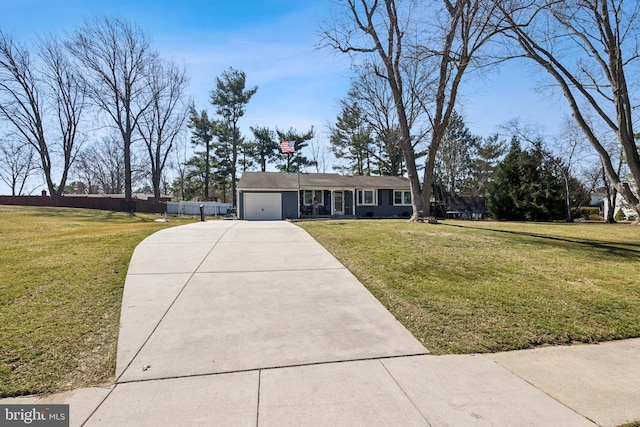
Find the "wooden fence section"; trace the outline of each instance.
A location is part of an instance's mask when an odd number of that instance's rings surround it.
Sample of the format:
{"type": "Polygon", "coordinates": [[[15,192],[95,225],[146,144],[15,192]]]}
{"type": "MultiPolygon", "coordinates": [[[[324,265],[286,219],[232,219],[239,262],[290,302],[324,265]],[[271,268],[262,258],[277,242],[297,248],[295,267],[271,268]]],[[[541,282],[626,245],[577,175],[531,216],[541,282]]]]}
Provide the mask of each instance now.
{"type": "Polygon", "coordinates": [[[166,202],[158,202],[139,199],[126,200],[121,198],[101,197],[73,196],[0,196],[0,205],[42,206],[80,208],[126,212],[153,213],[163,213],[167,211],[166,202]]]}

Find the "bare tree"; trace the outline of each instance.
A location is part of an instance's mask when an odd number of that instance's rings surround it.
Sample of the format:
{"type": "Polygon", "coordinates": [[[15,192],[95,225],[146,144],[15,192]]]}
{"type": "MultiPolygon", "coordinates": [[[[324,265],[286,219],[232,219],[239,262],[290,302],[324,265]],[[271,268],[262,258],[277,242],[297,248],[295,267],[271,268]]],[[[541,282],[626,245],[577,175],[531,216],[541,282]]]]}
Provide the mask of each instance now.
{"type": "Polygon", "coordinates": [[[51,158],[45,135],[43,119],[45,107],[37,77],[35,61],[26,47],[17,45],[10,36],[0,32],[0,114],[12,127],[12,136],[34,147],[40,158],[42,170],[49,190],[52,195],[56,191],[54,182],[51,177],[51,158]]]}
{"type": "Polygon", "coordinates": [[[328,161],[327,156],[328,150],[325,146],[323,141],[316,138],[309,142],[309,147],[311,154],[311,163],[315,168],[317,173],[326,173],[328,166],[328,161]]]}
{"type": "Polygon", "coordinates": [[[13,196],[24,194],[25,186],[30,177],[36,173],[37,169],[36,162],[34,158],[34,150],[32,146],[28,144],[18,143],[14,141],[4,141],[0,146],[0,179],[10,187],[13,196]]]}
{"type": "Polygon", "coordinates": [[[188,110],[184,102],[185,91],[188,80],[185,71],[173,63],[157,60],[155,64],[151,65],[147,75],[148,83],[152,96],[152,102],[149,108],[144,111],[138,122],[138,129],[145,144],[148,156],[151,179],[155,200],[159,201],[161,191],[162,175],[175,142],[179,135],[183,132],[188,110]]]}
{"type": "Polygon", "coordinates": [[[93,163],[89,150],[85,149],[84,151],[81,150],[78,154],[73,170],[75,175],[85,186],[87,194],[98,194],[101,189],[96,178],[100,172],[97,168],[98,166],[93,163]]]}
{"type": "Polygon", "coordinates": [[[384,0],[383,4],[377,0],[347,0],[347,21],[336,22],[324,32],[324,39],[329,45],[342,52],[353,54],[375,54],[383,65],[374,72],[387,82],[392,93],[401,136],[400,143],[406,163],[407,173],[411,185],[413,212],[410,220],[415,221],[430,215],[430,205],[435,157],[454,107],[460,83],[475,54],[496,32],[489,24],[493,16],[494,1],[470,0],[444,1],[441,9],[432,11],[436,16],[421,15],[413,12],[427,10],[412,3],[408,6],[410,10],[399,10],[395,0],[384,0]],[[431,134],[423,182],[419,180],[409,114],[413,102],[423,102],[422,107],[429,115],[431,134]],[[416,96],[407,99],[406,90],[409,81],[437,81],[433,106],[428,106],[424,100],[416,96]],[[405,39],[407,35],[416,39],[428,34],[427,19],[431,26],[440,20],[446,22],[442,33],[433,39],[437,42],[421,39],[409,46],[405,39]],[[426,68],[415,66],[435,60],[437,70],[433,79],[423,74],[426,68]],[[409,72],[418,73],[412,79],[406,77],[409,72]],[[421,17],[423,25],[415,31],[421,17]]]}
{"type": "Polygon", "coordinates": [[[99,141],[85,148],[78,157],[78,162],[76,166],[76,172],[86,181],[91,193],[101,192],[105,194],[120,194],[123,192],[125,183],[125,172],[123,162],[123,148],[116,137],[112,136],[105,136],[99,141]]]}
{"type": "Polygon", "coordinates": [[[640,189],[640,158],[634,136],[633,95],[627,81],[627,74],[637,74],[639,51],[638,38],[640,34],[638,18],[640,13],[640,5],[637,1],[613,0],[557,0],[551,1],[515,0],[499,6],[510,28],[506,35],[518,44],[520,51],[515,54],[532,60],[545,70],[561,90],[570,107],[573,116],[600,158],[607,177],[613,186],[640,216],[640,200],[637,193],[640,189]],[[619,174],[612,160],[612,152],[605,147],[598,135],[600,127],[606,127],[615,135],[628,166],[635,189],[619,174]],[[591,115],[599,120],[592,122],[588,119],[591,115]]]}
{"type": "Polygon", "coordinates": [[[135,131],[142,116],[154,101],[149,88],[148,70],[150,65],[155,63],[158,54],[151,50],[149,37],[137,26],[123,20],[100,17],[87,22],[75,32],[72,40],[66,46],[81,64],[89,95],[95,104],[111,119],[122,139],[124,167],[124,192],[127,199],[132,198],[132,171],[131,148],[135,138],[135,131]]]}
{"type": "Polygon", "coordinates": [[[85,106],[84,89],[69,65],[67,58],[58,41],[52,38],[39,44],[37,55],[33,56],[27,47],[18,44],[9,36],[0,30],[0,117],[10,125],[12,138],[32,146],[39,158],[39,165],[43,173],[50,194],[62,194],[70,167],[77,151],[77,141],[81,118],[85,106]],[[60,179],[56,182],[53,177],[54,169],[58,164],[56,155],[61,155],[63,159],[60,179]]]}
{"type": "Polygon", "coordinates": [[[80,130],[85,111],[87,107],[86,96],[86,87],[69,60],[68,55],[60,41],[52,37],[40,43],[41,56],[45,66],[43,72],[43,77],[49,87],[50,99],[55,112],[54,116],[59,130],[59,144],[63,161],[62,176],[60,180],[60,186],[63,190],[69,174],[84,137],[80,130]]]}
{"type": "Polygon", "coordinates": [[[401,71],[402,65],[406,58],[404,54],[404,37],[406,32],[405,23],[400,21],[396,4],[394,0],[385,0],[383,6],[379,4],[378,0],[371,1],[361,0],[347,0],[347,22],[334,22],[332,27],[324,31],[324,38],[330,46],[342,52],[352,54],[375,54],[382,62],[380,69],[376,68],[376,74],[387,82],[391,90],[401,135],[400,143],[406,162],[408,176],[412,192],[413,215],[410,220],[417,220],[428,212],[428,203],[426,208],[421,192],[421,188],[411,136],[411,128],[406,105],[407,101],[404,95],[404,80],[401,71]]]}

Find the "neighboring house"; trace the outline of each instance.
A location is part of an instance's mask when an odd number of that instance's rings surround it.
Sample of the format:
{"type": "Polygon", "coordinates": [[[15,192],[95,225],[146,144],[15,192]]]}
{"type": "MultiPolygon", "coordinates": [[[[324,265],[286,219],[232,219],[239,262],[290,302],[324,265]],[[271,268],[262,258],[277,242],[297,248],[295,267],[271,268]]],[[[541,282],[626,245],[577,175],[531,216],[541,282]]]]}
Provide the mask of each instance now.
{"type": "MultiPolygon", "coordinates": [[[[616,193],[616,197],[614,209],[614,219],[621,209],[626,220],[635,220],[637,215],[635,211],[624,200],[620,193],[616,193]]],[[[609,204],[609,200],[604,190],[598,190],[597,192],[593,193],[591,197],[590,206],[596,206],[600,207],[600,215],[604,217],[605,214],[608,210],[609,204]]]]}
{"type": "Polygon", "coordinates": [[[238,217],[242,219],[255,220],[269,220],[321,216],[392,217],[409,217],[412,211],[410,186],[407,178],[384,176],[345,176],[336,174],[293,173],[273,172],[244,172],[238,184],[238,217]]]}
{"type": "MultiPolygon", "coordinates": [[[[637,214],[634,209],[631,208],[631,204],[630,206],[618,192],[616,196],[616,201],[614,211],[614,219],[616,214],[621,210],[626,220],[633,221],[637,220],[637,214]]],[[[605,198],[605,203],[609,202],[605,198]]]]}

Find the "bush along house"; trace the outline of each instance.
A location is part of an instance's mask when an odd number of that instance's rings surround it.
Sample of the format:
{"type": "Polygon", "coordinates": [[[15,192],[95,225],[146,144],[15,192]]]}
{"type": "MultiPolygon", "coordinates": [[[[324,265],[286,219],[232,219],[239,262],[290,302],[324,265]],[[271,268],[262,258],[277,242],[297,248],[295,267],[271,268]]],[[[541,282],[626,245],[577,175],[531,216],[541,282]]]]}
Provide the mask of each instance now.
{"type": "Polygon", "coordinates": [[[238,218],[248,220],[277,220],[313,217],[341,217],[390,218],[409,217],[411,213],[411,193],[408,179],[403,177],[389,176],[345,176],[338,174],[266,172],[244,172],[237,186],[238,196],[238,218]]]}

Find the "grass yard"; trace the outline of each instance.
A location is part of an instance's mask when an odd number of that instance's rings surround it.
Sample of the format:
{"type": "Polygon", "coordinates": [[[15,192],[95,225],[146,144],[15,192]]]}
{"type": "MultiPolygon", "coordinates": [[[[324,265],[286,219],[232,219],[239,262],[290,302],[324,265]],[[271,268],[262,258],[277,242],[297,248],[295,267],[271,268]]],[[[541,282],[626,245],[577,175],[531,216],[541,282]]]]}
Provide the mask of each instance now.
{"type": "MultiPolygon", "coordinates": [[[[509,223],[449,221],[436,225],[409,223],[403,220],[361,220],[298,223],[343,262],[433,354],[487,352],[527,348],[539,345],[602,341],[640,336],[640,227],[628,225],[509,223]]],[[[152,232],[194,219],[163,223],[153,222],[158,217],[86,210],[0,206],[0,397],[52,392],[113,381],[122,292],[129,260],[136,245],[152,232]]]]}
{"type": "Polygon", "coordinates": [[[130,257],[137,244],[153,232],[179,223],[175,221],[168,223],[153,222],[158,217],[150,215],[131,216],[127,214],[92,210],[0,206],[0,397],[50,392],[110,382],[114,373],[122,291],[130,257]]]}
{"type": "Polygon", "coordinates": [[[331,221],[298,223],[348,267],[393,314],[434,354],[488,352],[530,348],[536,346],[613,340],[640,336],[640,227],[628,225],[545,223],[519,223],[448,221],[433,225],[395,220],[360,220],[356,221],[331,221]]]}

